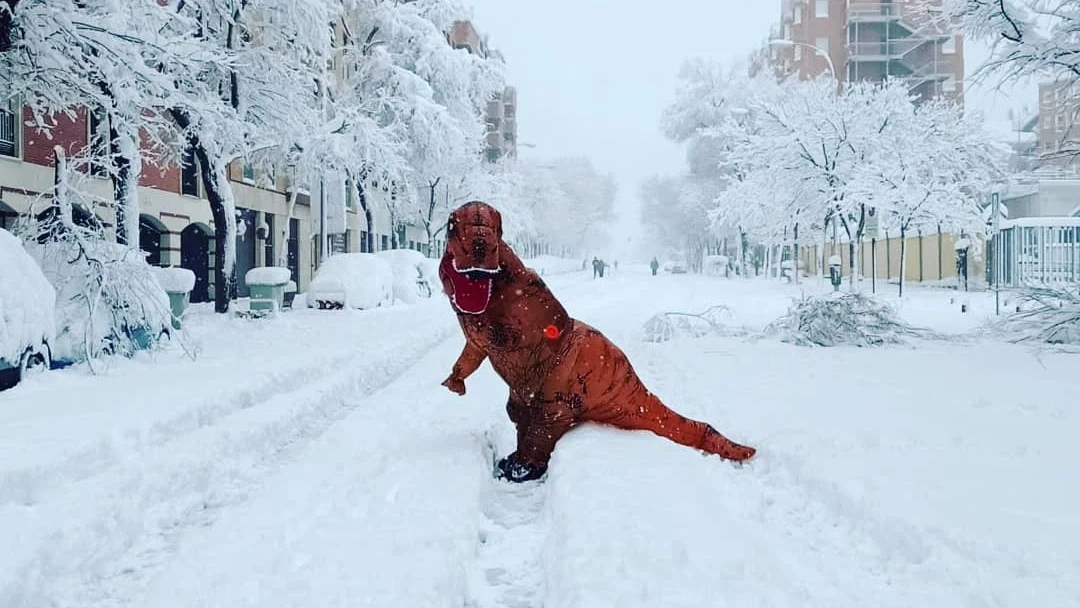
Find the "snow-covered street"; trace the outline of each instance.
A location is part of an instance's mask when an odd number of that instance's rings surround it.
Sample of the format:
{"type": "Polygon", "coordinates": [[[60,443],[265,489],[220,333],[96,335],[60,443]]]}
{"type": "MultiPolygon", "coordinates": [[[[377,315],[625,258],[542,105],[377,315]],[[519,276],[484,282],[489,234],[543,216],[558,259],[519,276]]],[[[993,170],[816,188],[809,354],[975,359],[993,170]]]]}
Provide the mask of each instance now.
{"type": "MultiPolygon", "coordinates": [[[[659,311],[698,311],[716,303],[732,307],[732,322],[759,327],[781,315],[800,289],[823,290],[817,279],[798,286],[687,275],[649,276],[646,268],[625,268],[600,281],[580,272],[545,278],[574,315],[600,328],[627,352],[646,384],[672,407],[760,450],[757,458],[740,467],[646,434],[583,426],[561,440],[545,482],[517,486],[492,480],[488,437],[495,437],[500,455],[514,448],[504,386],[485,363],[461,398],[440,386],[463,341],[445,298],[369,312],[300,310],[257,322],[196,314],[185,333],[194,362],[176,345],[169,351],[115,363],[99,377],[74,369],[42,374],[0,395],[0,598],[3,608],[74,607],[546,606],[550,607],[851,606],[1080,606],[1080,495],[1072,468],[1080,457],[1080,384],[1074,358],[986,340],[925,341],[912,348],[802,348],[770,340],[711,337],[644,342],[641,324],[659,311]]],[[[915,290],[900,311],[910,321],[945,332],[968,331],[993,310],[992,296],[970,293],[971,312],[961,315],[950,291],[915,290]]]]}

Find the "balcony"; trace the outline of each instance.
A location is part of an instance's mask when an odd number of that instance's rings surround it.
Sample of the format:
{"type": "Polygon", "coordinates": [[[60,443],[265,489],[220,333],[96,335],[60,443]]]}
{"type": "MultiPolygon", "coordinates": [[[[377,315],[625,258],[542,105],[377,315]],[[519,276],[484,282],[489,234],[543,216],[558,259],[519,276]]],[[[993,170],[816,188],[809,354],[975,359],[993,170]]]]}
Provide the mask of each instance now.
{"type": "Polygon", "coordinates": [[[901,17],[900,6],[893,4],[884,4],[877,4],[849,5],[847,12],[847,19],[848,23],[884,23],[897,20],[901,17]]]}
{"type": "Polygon", "coordinates": [[[852,42],[847,44],[847,56],[849,62],[882,62],[903,59],[907,54],[923,45],[931,42],[932,38],[910,37],[877,42],[852,42]]]}

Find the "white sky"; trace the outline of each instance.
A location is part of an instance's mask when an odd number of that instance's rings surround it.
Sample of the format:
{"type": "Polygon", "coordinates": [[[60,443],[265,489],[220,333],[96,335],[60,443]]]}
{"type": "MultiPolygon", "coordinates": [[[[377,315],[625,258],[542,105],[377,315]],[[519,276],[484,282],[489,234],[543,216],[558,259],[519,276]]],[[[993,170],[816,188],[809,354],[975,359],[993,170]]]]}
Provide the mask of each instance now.
{"type": "MultiPolygon", "coordinates": [[[[636,238],[638,183],[650,173],[679,173],[684,167],[683,149],[665,139],[659,129],[660,113],[673,98],[677,71],[683,60],[694,55],[726,60],[742,59],[767,38],[771,24],[778,19],[780,0],[670,0],[649,3],[621,0],[462,0],[473,5],[475,26],[507,58],[509,83],[517,87],[519,143],[535,144],[535,148],[519,147],[521,157],[589,156],[599,171],[614,173],[619,185],[618,204],[621,230],[636,238]]],[[[1005,107],[1025,102],[1034,107],[1034,92],[1006,96],[969,85],[966,106],[985,110],[992,119],[1005,120],[1005,107]]],[[[966,45],[966,71],[971,72],[986,56],[984,49],[966,45]]],[[[607,255],[619,255],[620,246],[607,255]]]]}

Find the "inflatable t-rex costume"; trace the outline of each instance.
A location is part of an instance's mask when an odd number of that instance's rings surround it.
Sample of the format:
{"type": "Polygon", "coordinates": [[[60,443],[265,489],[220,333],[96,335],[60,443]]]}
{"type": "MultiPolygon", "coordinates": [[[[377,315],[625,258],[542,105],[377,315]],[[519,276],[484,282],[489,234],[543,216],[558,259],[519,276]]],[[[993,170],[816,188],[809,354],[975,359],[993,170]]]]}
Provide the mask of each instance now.
{"type": "Polygon", "coordinates": [[[686,418],[671,410],[645,388],[624,353],[596,329],[571,317],[537,274],[526,266],[503,240],[501,215],[491,206],[474,200],[452,212],[448,221],[446,249],[438,272],[467,341],[443,386],[460,395],[465,395],[465,381],[487,358],[498,375],[509,385],[508,415],[517,428],[517,450],[498,463],[499,476],[518,483],[543,476],[556,443],[572,427],[587,420],[623,428],[647,430],[681,444],[739,462],[754,456],[755,449],[734,443],[705,423],[686,418]]]}

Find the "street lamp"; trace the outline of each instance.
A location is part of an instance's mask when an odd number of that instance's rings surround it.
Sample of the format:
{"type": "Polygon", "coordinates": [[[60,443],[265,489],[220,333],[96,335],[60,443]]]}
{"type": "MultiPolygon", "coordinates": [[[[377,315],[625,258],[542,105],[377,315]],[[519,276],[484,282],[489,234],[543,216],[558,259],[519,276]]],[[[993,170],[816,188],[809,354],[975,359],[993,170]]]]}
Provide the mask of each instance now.
{"type": "Polygon", "coordinates": [[[785,39],[770,39],[769,46],[776,48],[792,48],[798,46],[807,48],[812,50],[814,54],[823,58],[826,60],[830,74],[834,80],[838,78],[832,61],[828,53],[813,45],[808,44],[785,39]]]}

